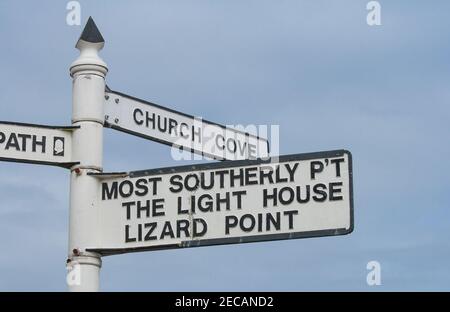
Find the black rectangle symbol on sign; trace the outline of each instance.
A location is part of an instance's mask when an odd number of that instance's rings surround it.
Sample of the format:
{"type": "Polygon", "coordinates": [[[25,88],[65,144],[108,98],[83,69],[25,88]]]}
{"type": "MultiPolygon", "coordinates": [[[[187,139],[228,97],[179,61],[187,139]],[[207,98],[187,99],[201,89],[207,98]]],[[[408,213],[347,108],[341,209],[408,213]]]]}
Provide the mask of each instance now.
{"type": "Polygon", "coordinates": [[[53,144],[53,156],[59,156],[63,157],[64,156],[65,140],[63,137],[54,137],[53,144]]]}

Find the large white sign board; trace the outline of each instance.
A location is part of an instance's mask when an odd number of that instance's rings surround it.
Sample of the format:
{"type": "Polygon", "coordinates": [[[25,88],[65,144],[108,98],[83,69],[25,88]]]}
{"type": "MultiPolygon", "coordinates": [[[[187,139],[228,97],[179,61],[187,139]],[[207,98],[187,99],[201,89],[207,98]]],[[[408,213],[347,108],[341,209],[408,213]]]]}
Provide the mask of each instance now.
{"type": "Polygon", "coordinates": [[[104,255],[145,250],[201,246],[308,237],[349,234],[353,229],[352,166],[350,153],[343,150],[327,152],[281,156],[276,164],[259,160],[230,162],[147,170],[119,175],[103,174],[96,175],[100,181],[98,193],[99,217],[97,245],[88,248],[104,255]]]}
{"type": "Polygon", "coordinates": [[[0,160],[8,161],[43,164],[60,166],[65,167],[70,167],[76,163],[72,159],[72,135],[73,127],[55,127],[38,125],[4,122],[0,122],[0,160]]]}
{"type": "Polygon", "coordinates": [[[269,154],[268,140],[232,128],[223,126],[209,121],[166,108],[162,106],[132,97],[115,91],[107,90],[105,98],[105,126],[168,145],[173,146],[218,160],[238,160],[264,158],[268,158],[269,154]]]}

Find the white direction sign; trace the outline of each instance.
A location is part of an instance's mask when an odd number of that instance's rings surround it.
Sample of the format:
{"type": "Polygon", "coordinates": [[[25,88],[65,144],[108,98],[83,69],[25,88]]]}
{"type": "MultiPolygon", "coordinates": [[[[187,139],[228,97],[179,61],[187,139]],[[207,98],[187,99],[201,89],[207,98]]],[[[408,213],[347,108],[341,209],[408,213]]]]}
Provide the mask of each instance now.
{"type": "Polygon", "coordinates": [[[258,160],[238,161],[158,169],[120,174],[96,174],[100,180],[98,194],[99,215],[97,245],[87,249],[106,255],[136,251],[213,245],[348,234],[353,230],[352,162],[349,151],[340,150],[326,152],[281,156],[276,163],[258,160]]]}
{"type": "Polygon", "coordinates": [[[8,122],[0,122],[0,160],[18,162],[43,164],[60,166],[68,168],[77,163],[72,161],[72,131],[75,127],[56,127],[8,122]]]}
{"type": "Polygon", "coordinates": [[[105,97],[105,126],[171,146],[219,160],[238,160],[264,158],[269,158],[269,145],[267,140],[257,136],[186,114],[114,91],[107,89],[105,97]]]}

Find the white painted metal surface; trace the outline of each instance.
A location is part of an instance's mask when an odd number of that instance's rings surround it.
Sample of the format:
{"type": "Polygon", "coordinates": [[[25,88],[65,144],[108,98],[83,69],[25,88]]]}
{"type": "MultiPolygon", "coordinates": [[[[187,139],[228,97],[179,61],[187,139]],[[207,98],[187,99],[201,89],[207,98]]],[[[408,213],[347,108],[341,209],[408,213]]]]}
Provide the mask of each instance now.
{"type": "Polygon", "coordinates": [[[102,169],[103,141],[103,110],[105,79],[108,67],[98,55],[105,43],[93,21],[90,18],[76,46],[80,51],[80,55],[70,68],[70,73],[73,78],[73,112],[72,123],[80,128],[74,131],[73,140],[73,154],[79,159],[80,163],[72,168],[70,184],[70,207],[68,267],[74,269],[78,264],[80,274],[78,283],[69,284],[69,291],[99,291],[99,273],[101,266],[101,259],[99,254],[87,251],[86,247],[96,242],[98,227],[98,216],[97,195],[98,181],[88,173],[100,173],[102,169]]]}
{"type": "Polygon", "coordinates": [[[68,167],[73,165],[75,159],[72,154],[72,132],[74,129],[70,127],[54,127],[35,125],[6,122],[0,122],[0,160],[32,163],[54,165],[68,167]]]}
{"type": "Polygon", "coordinates": [[[228,127],[214,123],[189,115],[179,112],[114,91],[108,90],[106,94],[105,107],[105,122],[112,128],[165,144],[177,147],[218,160],[238,160],[264,158],[268,158],[269,154],[268,140],[228,127]]]}
{"type": "Polygon", "coordinates": [[[131,173],[126,177],[98,176],[102,183],[98,191],[99,219],[98,227],[101,233],[98,244],[90,247],[100,253],[110,254],[158,248],[188,247],[280,239],[346,234],[353,230],[352,199],[351,154],[345,151],[333,151],[321,153],[280,156],[280,163],[263,163],[256,161],[235,162],[170,168],[131,173]]]}

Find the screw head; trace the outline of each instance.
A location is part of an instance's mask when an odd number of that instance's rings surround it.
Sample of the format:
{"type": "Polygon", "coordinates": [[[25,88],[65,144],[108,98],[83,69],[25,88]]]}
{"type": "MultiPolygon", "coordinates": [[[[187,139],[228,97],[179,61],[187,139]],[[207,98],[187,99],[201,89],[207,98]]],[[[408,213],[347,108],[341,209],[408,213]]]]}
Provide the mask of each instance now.
{"type": "Polygon", "coordinates": [[[119,99],[117,97],[115,100],[116,105],[117,104],[119,103],[119,99]]]}
{"type": "Polygon", "coordinates": [[[119,123],[119,119],[117,118],[116,117],[114,121],[116,122],[114,123],[119,123]]]}
{"type": "Polygon", "coordinates": [[[109,100],[109,96],[107,95],[105,95],[105,99],[108,100],[109,100]]]}

